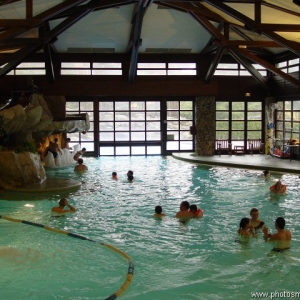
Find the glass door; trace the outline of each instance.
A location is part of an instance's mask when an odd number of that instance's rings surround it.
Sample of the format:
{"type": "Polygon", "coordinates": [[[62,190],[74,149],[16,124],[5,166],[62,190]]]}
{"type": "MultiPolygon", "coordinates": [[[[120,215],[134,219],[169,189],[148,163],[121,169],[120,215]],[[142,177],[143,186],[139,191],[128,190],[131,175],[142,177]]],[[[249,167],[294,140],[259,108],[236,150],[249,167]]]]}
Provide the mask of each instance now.
{"type": "Polygon", "coordinates": [[[120,155],[159,155],[162,153],[161,146],[161,101],[101,101],[99,104],[99,152],[100,156],[107,155],[117,156],[120,155]]]}

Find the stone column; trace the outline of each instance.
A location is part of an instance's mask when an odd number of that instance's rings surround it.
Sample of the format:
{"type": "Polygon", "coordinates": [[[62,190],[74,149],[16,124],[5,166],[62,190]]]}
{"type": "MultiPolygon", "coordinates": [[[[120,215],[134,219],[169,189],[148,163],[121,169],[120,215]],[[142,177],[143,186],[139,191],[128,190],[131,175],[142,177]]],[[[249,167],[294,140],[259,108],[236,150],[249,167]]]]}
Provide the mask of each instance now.
{"type": "Polygon", "coordinates": [[[216,127],[215,122],[215,115],[216,109],[215,98],[210,96],[206,96],[202,97],[197,97],[196,100],[195,124],[196,126],[196,143],[195,148],[198,155],[205,156],[211,156],[215,154],[215,131],[216,127]]]}
{"type": "Polygon", "coordinates": [[[265,102],[265,125],[266,123],[265,132],[265,142],[264,140],[265,146],[265,154],[270,154],[270,149],[273,149],[273,138],[275,138],[275,111],[278,107],[278,103],[276,103],[276,99],[273,97],[266,97],[265,102]]]}

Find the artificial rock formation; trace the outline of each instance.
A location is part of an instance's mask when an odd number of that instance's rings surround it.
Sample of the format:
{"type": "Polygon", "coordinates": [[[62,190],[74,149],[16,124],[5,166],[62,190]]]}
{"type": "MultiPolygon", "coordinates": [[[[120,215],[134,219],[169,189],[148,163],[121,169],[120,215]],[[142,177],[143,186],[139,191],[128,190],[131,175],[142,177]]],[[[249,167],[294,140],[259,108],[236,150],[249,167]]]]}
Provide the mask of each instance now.
{"type": "MultiPolygon", "coordinates": [[[[22,187],[40,183],[46,179],[46,174],[39,155],[28,152],[16,153],[12,150],[22,147],[26,142],[38,144],[46,137],[55,134],[73,132],[80,132],[89,130],[90,126],[88,114],[66,116],[65,111],[65,106],[61,107],[58,105],[61,111],[61,115],[58,120],[53,121],[53,116],[43,95],[35,93],[30,96],[30,102],[25,108],[19,104],[9,108],[0,111],[0,116],[2,116],[4,123],[2,126],[7,134],[7,138],[0,146],[3,146],[0,156],[0,189],[10,189],[16,187],[22,187]],[[4,151],[8,149],[12,151],[4,151]]],[[[65,103],[64,97],[56,98],[52,100],[61,103],[65,103]]]]}
{"type": "Polygon", "coordinates": [[[42,183],[46,179],[46,175],[45,170],[41,163],[39,155],[28,152],[20,153],[18,154],[12,151],[1,151],[0,160],[0,189],[10,189],[18,187],[22,187],[42,183]]]}

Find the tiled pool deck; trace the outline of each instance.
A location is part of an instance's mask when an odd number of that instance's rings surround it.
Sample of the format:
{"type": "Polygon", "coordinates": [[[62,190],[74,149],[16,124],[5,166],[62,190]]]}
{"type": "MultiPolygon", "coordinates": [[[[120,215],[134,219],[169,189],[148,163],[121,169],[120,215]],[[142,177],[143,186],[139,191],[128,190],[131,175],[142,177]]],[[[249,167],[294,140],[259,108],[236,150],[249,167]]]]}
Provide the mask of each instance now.
{"type": "Polygon", "coordinates": [[[209,156],[200,156],[195,153],[173,153],[172,156],[177,159],[183,160],[189,162],[210,165],[224,166],[227,167],[248,169],[261,170],[266,170],[285,173],[298,174],[300,175],[300,161],[298,160],[281,159],[268,155],[261,154],[245,155],[225,155],[217,156],[219,155],[209,156]]]}

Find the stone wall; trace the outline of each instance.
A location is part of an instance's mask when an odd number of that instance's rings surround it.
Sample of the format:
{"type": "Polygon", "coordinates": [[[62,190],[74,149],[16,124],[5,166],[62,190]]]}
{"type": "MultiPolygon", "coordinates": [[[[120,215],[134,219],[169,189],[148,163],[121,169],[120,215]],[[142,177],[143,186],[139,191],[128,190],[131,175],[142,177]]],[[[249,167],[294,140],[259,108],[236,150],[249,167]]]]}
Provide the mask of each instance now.
{"type": "Polygon", "coordinates": [[[196,100],[195,120],[196,128],[196,142],[195,149],[197,154],[203,156],[211,156],[215,154],[215,131],[216,127],[215,122],[216,115],[216,111],[215,97],[206,96],[208,97],[197,97],[196,100]]]}

